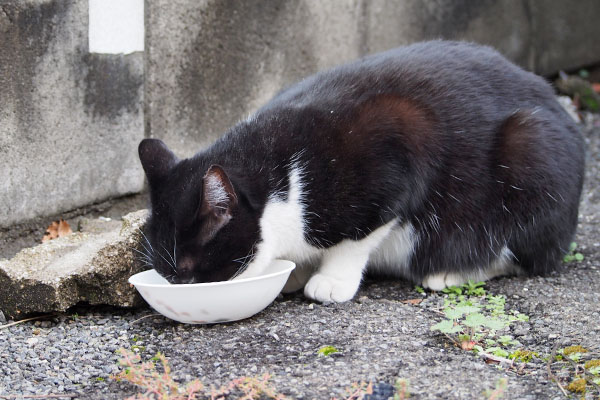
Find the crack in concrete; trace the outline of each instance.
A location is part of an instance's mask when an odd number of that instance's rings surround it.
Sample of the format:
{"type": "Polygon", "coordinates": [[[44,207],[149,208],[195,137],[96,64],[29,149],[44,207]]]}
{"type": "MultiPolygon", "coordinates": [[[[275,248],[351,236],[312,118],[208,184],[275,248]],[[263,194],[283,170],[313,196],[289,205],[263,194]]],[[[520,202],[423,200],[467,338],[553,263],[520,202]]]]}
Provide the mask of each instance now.
{"type": "Polygon", "coordinates": [[[14,22],[13,18],[11,16],[6,10],[7,5],[0,5],[0,11],[2,11],[2,15],[3,13],[6,19],[7,19],[10,24],[13,24],[14,22]]]}

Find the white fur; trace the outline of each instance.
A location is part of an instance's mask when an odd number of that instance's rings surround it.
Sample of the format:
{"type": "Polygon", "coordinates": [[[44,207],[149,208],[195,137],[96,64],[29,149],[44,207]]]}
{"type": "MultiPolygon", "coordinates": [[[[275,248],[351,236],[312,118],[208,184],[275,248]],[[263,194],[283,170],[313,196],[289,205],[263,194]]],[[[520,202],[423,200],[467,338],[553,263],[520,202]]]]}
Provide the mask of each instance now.
{"type": "MultiPolygon", "coordinates": [[[[376,244],[380,239],[381,232],[374,232],[362,241],[346,241],[328,250],[330,254],[327,258],[331,258],[336,252],[340,254],[339,260],[341,269],[348,264],[342,257],[351,257],[355,246],[365,246],[369,249],[368,264],[368,270],[389,275],[409,278],[410,274],[408,273],[409,263],[417,242],[414,226],[410,222],[399,226],[394,221],[390,230],[376,246],[376,244]]],[[[298,266],[293,272],[282,292],[294,292],[305,286],[314,271],[310,266],[298,266]]],[[[342,275],[347,271],[340,271],[342,275]]],[[[355,280],[359,279],[356,273],[355,280]]],[[[327,260],[323,256],[323,261],[327,260]]]]}
{"type": "Polygon", "coordinates": [[[398,225],[394,227],[372,254],[369,259],[369,270],[377,272],[390,274],[395,276],[410,277],[408,271],[410,260],[417,243],[417,238],[414,227],[411,223],[408,222],[402,225],[398,225]]]}
{"type": "Polygon", "coordinates": [[[377,229],[361,240],[345,240],[330,248],[324,252],[322,262],[318,272],[311,277],[305,287],[304,292],[307,297],[323,302],[341,302],[349,300],[354,296],[358,289],[370,255],[389,234],[397,221],[393,220],[377,229]]]}
{"type": "Polygon", "coordinates": [[[292,168],[289,177],[289,192],[286,201],[282,201],[280,197],[276,195],[271,196],[266,205],[260,220],[261,240],[257,246],[257,251],[253,261],[249,265],[245,272],[239,275],[239,278],[251,277],[260,275],[272,260],[281,257],[290,259],[298,263],[314,261],[320,256],[321,250],[307,243],[304,238],[305,227],[304,222],[304,205],[302,201],[303,195],[301,179],[301,169],[296,166],[292,168]]]}
{"type": "Polygon", "coordinates": [[[393,221],[377,229],[360,241],[345,240],[334,246],[325,250],[313,246],[305,241],[304,206],[303,198],[306,194],[302,182],[302,169],[293,162],[289,177],[289,192],[284,202],[277,194],[271,196],[260,219],[261,237],[253,260],[244,272],[239,275],[236,279],[251,277],[260,275],[272,260],[278,258],[288,258],[299,264],[299,268],[293,275],[285,289],[290,290],[298,289],[305,285],[305,294],[309,297],[322,302],[337,301],[345,301],[351,299],[358,289],[370,254],[388,235],[397,222],[393,221]],[[321,259],[321,266],[316,274],[310,277],[312,270],[303,268],[301,264],[309,265],[317,262],[321,259]]]}
{"type": "Polygon", "coordinates": [[[227,192],[221,180],[216,175],[210,174],[206,177],[206,199],[210,206],[214,207],[221,203],[227,202],[228,198],[227,192]]]}
{"type": "Polygon", "coordinates": [[[425,277],[422,283],[423,287],[438,291],[450,286],[455,286],[463,284],[469,280],[477,281],[485,281],[496,277],[520,272],[520,268],[512,262],[512,252],[506,247],[504,247],[497,258],[488,265],[476,270],[462,273],[444,272],[436,274],[431,274],[425,277]]]}

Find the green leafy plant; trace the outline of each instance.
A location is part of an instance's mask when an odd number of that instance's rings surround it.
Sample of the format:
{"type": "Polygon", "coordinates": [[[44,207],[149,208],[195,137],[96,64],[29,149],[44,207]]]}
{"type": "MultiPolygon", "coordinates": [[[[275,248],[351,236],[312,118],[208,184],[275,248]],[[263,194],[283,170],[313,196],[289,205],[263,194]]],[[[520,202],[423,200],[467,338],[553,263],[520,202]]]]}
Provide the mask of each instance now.
{"type": "Polygon", "coordinates": [[[575,345],[573,346],[569,346],[559,350],[559,353],[571,360],[577,362],[581,360],[583,354],[588,352],[589,351],[585,348],[579,345],[575,345]]]}
{"type": "Polygon", "coordinates": [[[506,311],[506,297],[501,295],[497,296],[486,294],[483,288],[486,283],[470,281],[460,287],[450,287],[443,291],[446,295],[443,311],[444,319],[430,328],[442,333],[458,346],[465,350],[472,350],[494,355],[498,357],[507,358],[510,354],[509,349],[520,344],[512,336],[499,334],[513,323],[519,321],[527,321],[529,317],[514,310],[506,311]]]}
{"type": "Polygon", "coordinates": [[[318,355],[321,356],[328,356],[334,353],[338,353],[339,351],[338,349],[333,346],[322,346],[317,352],[318,355]]]}
{"type": "Polygon", "coordinates": [[[145,346],[133,345],[132,344],[131,348],[134,352],[138,353],[140,352],[144,352],[145,350],[145,346]]]}
{"type": "Polygon", "coordinates": [[[580,262],[584,260],[584,256],[581,252],[576,252],[577,247],[577,243],[573,241],[570,245],[568,253],[564,256],[563,260],[565,263],[569,263],[575,261],[580,262]]]}
{"type": "Polygon", "coordinates": [[[586,369],[592,371],[592,369],[596,369],[600,368],[600,360],[596,359],[594,359],[585,362],[584,367],[586,369]]]}
{"type": "Polygon", "coordinates": [[[519,349],[511,353],[508,357],[510,359],[526,363],[532,361],[534,357],[538,357],[539,359],[539,353],[528,350],[519,349]]]}
{"type": "Polygon", "coordinates": [[[475,282],[472,280],[467,280],[469,281],[461,286],[464,290],[466,295],[471,296],[485,296],[486,293],[484,288],[485,284],[486,283],[481,281],[479,282],[475,282]]]}
{"type": "Polygon", "coordinates": [[[597,357],[598,353],[591,352],[586,348],[580,345],[574,345],[553,351],[553,354],[547,358],[547,367],[550,375],[563,391],[565,389],[574,393],[584,395],[590,395],[592,399],[600,396],[600,359],[592,357],[597,357]],[[560,378],[552,372],[552,368],[561,370],[560,378]],[[565,376],[565,370],[572,372],[565,376]],[[562,379],[563,384],[559,383],[562,379]],[[556,355],[557,351],[560,354],[556,355]]]}
{"type": "Polygon", "coordinates": [[[449,299],[457,299],[461,301],[464,300],[468,296],[485,296],[486,293],[484,287],[486,282],[474,282],[473,280],[469,280],[468,282],[460,286],[450,286],[446,288],[442,289],[442,293],[448,295],[449,299]]]}
{"type": "Polygon", "coordinates": [[[493,346],[495,347],[490,347],[486,349],[485,348],[485,352],[492,354],[499,357],[505,358],[509,357],[509,352],[503,348],[498,346],[493,346]]]}
{"type": "Polygon", "coordinates": [[[586,380],[583,378],[577,378],[571,382],[567,387],[567,391],[568,390],[575,393],[585,393],[587,384],[586,380]]]}
{"type": "Polygon", "coordinates": [[[450,286],[443,289],[442,288],[442,293],[444,293],[448,295],[452,298],[454,298],[463,294],[463,292],[462,287],[454,286],[450,286]]]}
{"type": "Polygon", "coordinates": [[[417,293],[421,294],[425,294],[425,291],[423,287],[416,285],[414,288],[417,293]]]}

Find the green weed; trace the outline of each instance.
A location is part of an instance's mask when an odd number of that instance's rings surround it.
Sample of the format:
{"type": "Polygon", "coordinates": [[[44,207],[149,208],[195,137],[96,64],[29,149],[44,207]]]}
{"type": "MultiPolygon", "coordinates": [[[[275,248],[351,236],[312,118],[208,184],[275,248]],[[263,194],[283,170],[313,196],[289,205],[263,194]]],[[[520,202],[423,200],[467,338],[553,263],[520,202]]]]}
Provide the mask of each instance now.
{"type": "Polygon", "coordinates": [[[320,348],[317,353],[320,356],[328,356],[334,353],[338,353],[339,351],[338,349],[333,346],[324,346],[320,348]]]}
{"type": "Polygon", "coordinates": [[[443,333],[462,349],[488,353],[499,357],[506,358],[510,355],[509,349],[521,344],[511,336],[499,334],[515,322],[528,320],[528,316],[513,310],[506,311],[506,298],[502,295],[495,296],[490,294],[486,294],[484,288],[485,282],[470,282],[460,287],[453,286],[443,290],[446,295],[443,311],[445,319],[432,326],[431,329],[443,333]]]}
{"type": "Polygon", "coordinates": [[[580,262],[584,260],[584,256],[581,252],[576,252],[577,247],[577,243],[573,241],[570,245],[568,253],[564,256],[563,261],[563,262],[568,263],[573,262],[575,261],[580,262]]]}

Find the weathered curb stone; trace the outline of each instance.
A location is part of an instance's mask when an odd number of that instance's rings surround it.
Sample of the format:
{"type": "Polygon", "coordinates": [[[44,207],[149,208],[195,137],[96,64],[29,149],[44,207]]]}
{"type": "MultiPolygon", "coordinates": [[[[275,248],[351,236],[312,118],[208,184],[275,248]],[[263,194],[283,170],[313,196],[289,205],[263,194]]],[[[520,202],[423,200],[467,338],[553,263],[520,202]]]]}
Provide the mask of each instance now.
{"type": "Polygon", "coordinates": [[[130,276],[144,269],[133,249],[139,247],[140,229],[146,220],[147,210],[141,210],[125,215],[121,224],[114,221],[94,221],[84,225],[82,231],[23,250],[10,260],[0,260],[0,309],[9,319],[35,312],[63,311],[79,302],[129,307],[141,305],[143,301],[136,291],[127,281],[130,276]]]}

